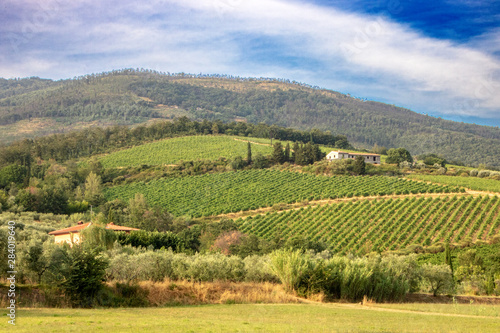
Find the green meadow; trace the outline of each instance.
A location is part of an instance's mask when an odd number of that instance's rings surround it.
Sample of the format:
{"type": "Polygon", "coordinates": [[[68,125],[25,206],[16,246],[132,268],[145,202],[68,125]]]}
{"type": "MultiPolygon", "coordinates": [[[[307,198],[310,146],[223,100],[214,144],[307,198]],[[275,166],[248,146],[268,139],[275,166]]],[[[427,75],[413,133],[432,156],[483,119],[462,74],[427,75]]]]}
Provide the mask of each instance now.
{"type": "MultiPolygon", "coordinates": [[[[228,304],[222,305],[186,306],[162,308],[77,309],[19,309],[15,330],[8,324],[5,315],[5,309],[1,311],[5,322],[1,324],[4,331],[29,332],[420,332],[498,332],[500,327],[500,317],[491,314],[491,310],[479,316],[472,314],[453,314],[453,304],[442,306],[451,309],[443,313],[418,311],[399,309],[400,305],[393,305],[389,310],[376,306],[365,306],[354,304],[228,304]]],[[[493,308],[498,314],[498,306],[482,306],[493,308]]],[[[427,304],[418,304],[417,307],[426,308],[427,304]]]]}

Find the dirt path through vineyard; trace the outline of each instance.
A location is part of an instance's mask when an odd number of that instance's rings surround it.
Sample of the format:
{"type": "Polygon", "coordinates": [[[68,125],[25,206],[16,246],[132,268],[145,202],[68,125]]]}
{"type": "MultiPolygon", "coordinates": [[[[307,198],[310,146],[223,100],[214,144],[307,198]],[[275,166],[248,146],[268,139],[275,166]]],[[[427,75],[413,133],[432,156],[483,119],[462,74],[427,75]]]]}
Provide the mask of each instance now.
{"type": "Polygon", "coordinates": [[[428,193],[410,194],[375,196],[369,196],[345,198],[327,199],[305,201],[292,204],[278,204],[273,206],[260,208],[253,210],[243,211],[218,215],[214,216],[201,218],[201,219],[217,221],[224,217],[232,219],[245,218],[250,216],[263,215],[269,212],[284,212],[292,210],[297,210],[303,207],[314,206],[320,206],[343,202],[368,200],[387,199],[391,198],[396,199],[400,198],[439,197],[468,196],[478,197],[479,196],[491,196],[498,195],[498,193],[475,191],[467,191],[463,193],[428,193]]]}

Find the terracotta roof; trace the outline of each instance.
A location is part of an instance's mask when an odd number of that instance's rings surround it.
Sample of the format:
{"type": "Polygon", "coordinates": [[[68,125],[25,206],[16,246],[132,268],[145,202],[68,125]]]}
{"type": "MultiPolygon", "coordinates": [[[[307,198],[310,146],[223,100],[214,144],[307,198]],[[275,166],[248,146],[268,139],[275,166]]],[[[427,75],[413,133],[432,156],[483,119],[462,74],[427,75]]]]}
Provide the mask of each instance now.
{"type": "Polygon", "coordinates": [[[91,223],[92,222],[88,222],[88,223],[79,224],[79,225],[62,229],[49,232],[49,235],[56,235],[73,233],[78,232],[88,227],[91,223]]]}
{"type": "Polygon", "coordinates": [[[369,156],[380,156],[379,154],[369,153],[354,153],[350,152],[336,151],[332,151],[329,153],[333,152],[337,152],[338,153],[354,155],[369,156]]]}
{"type": "Polygon", "coordinates": [[[117,231],[133,231],[140,230],[140,229],[128,227],[116,225],[112,222],[106,225],[106,229],[109,229],[117,231]]]}
{"type": "MultiPolygon", "coordinates": [[[[76,226],[70,227],[63,229],[57,230],[50,232],[49,231],[49,235],[57,235],[73,233],[77,233],[86,228],[92,224],[92,222],[84,223],[78,222],[80,223],[76,226]]],[[[108,229],[116,231],[130,231],[141,230],[139,229],[116,225],[112,222],[106,225],[106,229],[108,229]]]]}

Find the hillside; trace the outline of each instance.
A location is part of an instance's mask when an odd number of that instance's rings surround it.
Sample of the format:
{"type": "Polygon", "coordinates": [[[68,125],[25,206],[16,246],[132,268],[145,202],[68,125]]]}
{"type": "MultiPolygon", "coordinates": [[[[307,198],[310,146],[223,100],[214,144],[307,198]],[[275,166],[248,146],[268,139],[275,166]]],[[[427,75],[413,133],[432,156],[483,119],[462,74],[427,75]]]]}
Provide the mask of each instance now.
{"type": "MultiPolygon", "coordinates": [[[[168,139],[142,145],[135,146],[135,147],[114,152],[106,156],[102,157],[100,161],[105,168],[135,166],[146,164],[149,165],[160,165],[177,164],[182,160],[216,160],[220,157],[232,159],[238,156],[246,156],[247,152],[247,141],[237,140],[233,137],[223,136],[189,136],[183,137],[168,139]]],[[[272,153],[272,148],[265,145],[251,144],[252,153],[257,154],[268,155],[272,153]]]]}
{"type": "Polygon", "coordinates": [[[352,201],[314,207],[310,206],[296,210],[290,210],[283,212],[269,212],[265,215],[258,215],[236,220],[242,232],[255,234],[260,237],[271,239],[279,232],[283,238],[305,235],[311,239],[330,244],[335,252],[348,253],[367,253],[373,251],[400,250],[414,244],[427,245],[448,241],[457,243],[468,238],[473,241],[489,239],[500,231],[500,207],[498,197],[443,196],[434,198],[430,197],[369,200],[352,201]]]}
{"type": "Polygon", "coordinates": [[[278,80],[233,78],[213,76],[170,75],[148,71],[123,70],[62,81],[41,80],[36,78],[0,81],[0,130],[3,134],[3,142],[9,142],[17,138],[48,133],[47,126],[55,133],[96,124],[104,125],[141,123],[155,118],[169,119],[185,115],[193,119],[258,122],[308,130],[313,129],[328,130],[335,134],[345,134],[350,142],[357,146],[370,148],[375,144],[388,147],[407,147],[413,154],[430,153],[440,153],[449,160],[476,166],[481,164],[500,169],[500,128],[454,122],[419,114],[409,110],[381,103],[361,100],[336,92],[278,80]],[[46,126],[39,126],[40,121],[46,126]]]}

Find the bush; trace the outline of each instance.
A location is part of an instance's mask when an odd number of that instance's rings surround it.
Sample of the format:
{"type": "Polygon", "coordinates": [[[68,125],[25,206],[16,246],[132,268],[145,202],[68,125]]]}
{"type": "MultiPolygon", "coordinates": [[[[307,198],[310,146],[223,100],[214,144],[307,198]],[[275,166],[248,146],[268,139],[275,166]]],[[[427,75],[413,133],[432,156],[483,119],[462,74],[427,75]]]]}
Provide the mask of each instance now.
{"type": "Polygon", "coordinates": [[[101,290],[105,279],[105,275],[108,264],[107,260],[102,257],[96,249],[85,249],[81,246],[74,246],[69,252],[68,260],[66,266],[63,270],[63,275],[65,278],[61,285],[73,306],[80,307],[93,307],[96,303],[96,297],[101,290]]]}
{"type": "Polygon", "coordinates": [[[477,177],[483,178],[491,176],[490,175],[490,171],[486,170],[482,170],[478,172],[477,177]]]}
{"type": "Polygon", "coordinates": [[[124,232],[115,233],[118,235],[118,242],[122,245],[131,245],[135,247],[147,247],[151,246],[155,249],[159,249],[164,248],[166,249],[171,248],[175,251],[179,249],[180,243],[179,237],[171,232],[150,232],[142,230],[137,231],[133,231],[128,234],[124,232]]]}
{"type": "Polygon", "coordinates": [[[445,264],[441,265],[434,265],[426,263],[421,268],[421,277],[422,275],[421,287],[425,290],[432,292],[434,296],[442,293],[451,294],[454,288],[454,283],[452,274],[451,270],[449,266],[445,264]]]}
{"type": "Polygon", "coordinates": [[[231,161],[231,166],[233,170],[240,170],[244,168],[247,164],[247,162],[240,156],[236,156],[232,162],[231,161]]]}
{"type": "Polygon", "coordinates": [[[438,168],[437,173],[441,175],[445,175],[447,171],[447,168],[443,167],[439,167],[439,170],[438,168]]]}
{"type": "Polygon", "coordinates": [[[285,249],[281,249],[273,252],[270,256],[272,272],[279,278],[285,290],[290,291],[297,290],[300,281],[305,273],[312,268],[310,261],[308,256],[303,254],[302,251],[298,250],[293,251],[285,249]]]}

